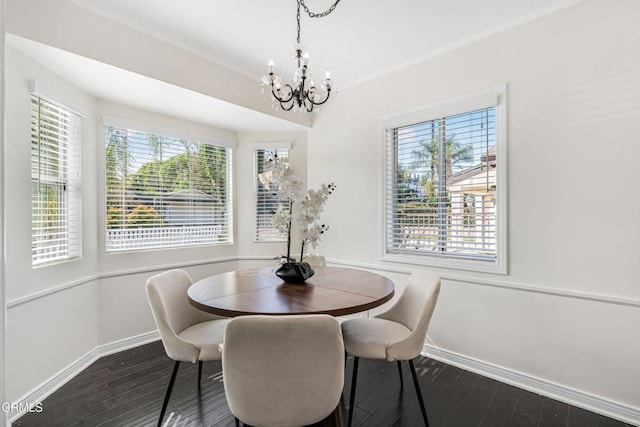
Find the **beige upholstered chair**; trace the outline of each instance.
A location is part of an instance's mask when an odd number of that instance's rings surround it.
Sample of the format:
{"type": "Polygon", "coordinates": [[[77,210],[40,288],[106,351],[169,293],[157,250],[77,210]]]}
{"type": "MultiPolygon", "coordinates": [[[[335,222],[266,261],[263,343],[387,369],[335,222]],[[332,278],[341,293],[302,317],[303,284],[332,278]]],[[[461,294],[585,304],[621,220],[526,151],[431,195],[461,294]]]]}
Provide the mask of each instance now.
{"type": "Polygon", "coordinates": [[[148,279],[146,286],[147,296],[167,355],[175,361],[174,367],[164,400],[158,423],[159,427],[162,423],[177,373],[181,362],[199,362],[198,371],[198,389],[200,385],[203,361],[220,360],[221,356],[218,346],[223,341],[224,331],[228,319],[208,314],[195,308],[188,303],[187,288],[193,283],[186,270],[175,269],[158,274],[148,279]]]}
{"type": "Polygon", "coordinates": [[[239,425],[238,419],[244,423],[254,426],[298,427],[315,423],[331,416],[338,416],[337,408],[342,391],[344,378],[344,347],[339,323],[333,317],[326,315],[307,315],[273,316],[251,315],[236,317],[229,321],[225,332],[222,362],[224,387],[229,407],[239,425]]]}
{"type": "Polygon", "coordinates": [[[428,327],[438,298],[440,287],[440,279],[435,275],[425,270],[416,270],[410,277],[406,286],[400,297],[390,309],[369,319],[353,319],[345,320],[341,325],[344,338],[346,352],[354,356],[348,425],[351,426],[354,405],[357,374],[359,358],[378,359],[385,359],[389,361],[397,361],[402,386],[402,375],[401,360],[408,360],[424,421],[428,427],[428,422],[424,403],[413,361],[422,351],[428,327]]]}

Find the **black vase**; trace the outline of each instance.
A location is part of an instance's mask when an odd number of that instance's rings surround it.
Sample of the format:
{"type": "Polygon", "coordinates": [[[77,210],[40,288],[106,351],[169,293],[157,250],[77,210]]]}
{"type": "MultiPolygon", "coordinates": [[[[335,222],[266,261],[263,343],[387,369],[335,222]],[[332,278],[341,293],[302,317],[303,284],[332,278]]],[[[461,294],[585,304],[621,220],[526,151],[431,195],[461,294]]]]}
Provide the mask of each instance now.
{"type": "Polygon", "coordinates": [[[287,283],[304,283],[306,279],[310,278],[314,273],[314,271],[308,263],[304,262],[285,262],[275,271],[276,275],[280,278],[287,283]]]}

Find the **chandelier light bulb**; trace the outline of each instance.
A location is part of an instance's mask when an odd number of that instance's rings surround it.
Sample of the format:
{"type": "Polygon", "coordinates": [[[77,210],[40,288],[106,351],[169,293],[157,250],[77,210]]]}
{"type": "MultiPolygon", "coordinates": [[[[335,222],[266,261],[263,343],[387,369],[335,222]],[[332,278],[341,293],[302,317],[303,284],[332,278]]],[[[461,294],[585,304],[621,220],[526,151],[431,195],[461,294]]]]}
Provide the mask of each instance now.
{"type": "Polygon", "coordinates": [[[275,63],[271,58],[268,63],[269,72],[270,74],[274,72],[275,63]]]}
{"type": "Polygon", "coordinates": [[[331,76],[331,73],[329,69],[328,68],[325,72],[325,76],[326,80],[330,80],[331,76]]]}

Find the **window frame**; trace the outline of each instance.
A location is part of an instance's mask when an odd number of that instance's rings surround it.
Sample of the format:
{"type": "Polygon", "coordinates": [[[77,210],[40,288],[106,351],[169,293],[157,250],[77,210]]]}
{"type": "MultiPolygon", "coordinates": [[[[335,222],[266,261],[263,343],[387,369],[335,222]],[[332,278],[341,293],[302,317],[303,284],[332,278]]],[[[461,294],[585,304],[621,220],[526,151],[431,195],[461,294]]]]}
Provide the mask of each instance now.
{"type": "MultiPolygon", "coordinates": [[[[380,185],[382,197],[381,212],[381,260],[385,261],[498,274],[507,274],[508,251],[507,242],[507,193],[507,84],[502,84],[472,93],[417,107],[413,109],[382,116],[379,122],[380,126],[381,168],[381,181],[380,185]],[[392,151],[387,140],[387,129],[391,129],[406,126],[485,108],[495,106],[496,189],[496,255],[495,260],[476,259],[472,256],[455,256],[422,254],[392,253],[388,249],[389,225],[387,217],[389,204],[393,203],[392,194],[389,187],[390,183],[388,164],[392,151]]],[[[391,161],[395,161],[395,156],[391,161]]]]}
{"type": "Polygon", "coordinates": [[[251,150],[253,162],[252,178],[253,180],[253,199],[252,203],[253,233],[253,243],[261,244],[266,243],[282,243],[287,241],[287,237],[284,233],[281,239],[267,240],[258,240],[258,207],[257,203],[258,189],[258,175],[257,152],[260,150],[271,150],[275,151],[280,150],[287,150],[289,159],[291,159],[291,142],[266,142],[264,143],[253,143],[251,146],[251,150]]]}
{"type": "Polygon", "coordinates": [[[138,247],[132,247],[116,249],[109,247],[107,216],[108,216],[107,196],[108,196],[106,179],[107,165],[105,154],[105,145],[103,145],[102,157],[103,167],[102,176],[104,189],[102,214],[104,223],[103,233],[104,239],[104,249],[106,254],[113,255],[136,252],[180,249],[185,248],[214,246],[233,245],[235,240],[234,229],[235,220],[234,216],[233,171],[233,160],[235,143],[224,139],[193,134],[126,119],[109,116],[104,116],[102,126],[102,144],[106,144],[106,127],[112,127],[147,134],[154,134],[161,137],[176,139],[183,139],[200,144],[206,144],[226,149],[227,156],[226,161],[227,202],[226,209],[227,222],[226,224],[228,239],[218,242],[206,242],[202,243],[192,242],[185,244],[142,245],[138,247]]]}
{"type": "MultiPolygon", "coordinates": [[[[32,268],[39,268],[79,260],[83,258],[82,207],[82,130],[84,114],[69,105],[43,93],[34,80],[30,82],[30,105],[32,109],[34,100],[40,105],[46,103],[63,113],[74,126],[69,129],[75,131],[75,135],[70,133],[65,139],[63,148],[59,140],[56,149],[59,157],[63,153],[64,163],[58,168],[64,170],[55,177],[49,176],[41,180],[39,171],[34,171],[39,177],[34,177],[33,159],[34,129],[30,130],[31,164],[30,170],[31,182],[31,196],[32,268]],[[34,253],[34,237],[35,233],[34,222],[34,196],[41,194],[35,194],[33,185],[39,183],[57,186],[61,192],[57,199],[63,205],[56,210],[64,215],[64,232],[63,243],[66,248],[63,255],[54,257],[42,255],[38,256],[34,253]]],[[[42,132],[42,115],[37,116],[38,145],[40,143],[40,136],[42,132]]],[[[30,113],[32,126],[34,123],[33,109],[30,113]]],[[[62,139],[59,133],[57,138],[62,139]]]]}

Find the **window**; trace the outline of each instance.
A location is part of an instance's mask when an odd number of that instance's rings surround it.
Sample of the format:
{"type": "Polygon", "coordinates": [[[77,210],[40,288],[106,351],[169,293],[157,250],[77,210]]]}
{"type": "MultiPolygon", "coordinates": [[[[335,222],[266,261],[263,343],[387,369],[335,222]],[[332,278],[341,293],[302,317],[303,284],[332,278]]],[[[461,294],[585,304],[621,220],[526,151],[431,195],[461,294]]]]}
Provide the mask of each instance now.
{"type": "Polygon", "coordinates": [[[270,144],[261,149],[256,145],[254,150],[255,168],[255,189],[254,193],[255,201],[255,229],[254,242],[286,242],[287,236],[282,234],[272,223],[273,214],[276,210],[281,201],[278,197],[278,189],[277,185],[274,181],[269,159],[276,155],[279,160],[287,162],[289,157],[289,144],[276,145],[270,144]]]}
{"type": "Polygon", "coordinates": [[[132,126],[105,126],[106,162],[106,251],[123,251],[145,249],[232,243],[231,160],[231,151],[229,147],[137,130],[132,126]]]}
{"type": "Polygon", "coordinates": [[[82,257],[82,247],[81,226],[82,222],[81,207],[80,145],[81,117],[77,114],[62,106],[44,99],[35,94],[31,94],[31,171],[32,193],[32,266],[38,266],[82,257]]]}
{"type": "Polygon", "coordinates": [[[504,122],[504,90],[494,90],[385,119],[384,124],[387,154],[386,161],[386,218],[385,259],[483,271],[504,272],[504,204],[505,143],[503,130],[504,122]]]}

